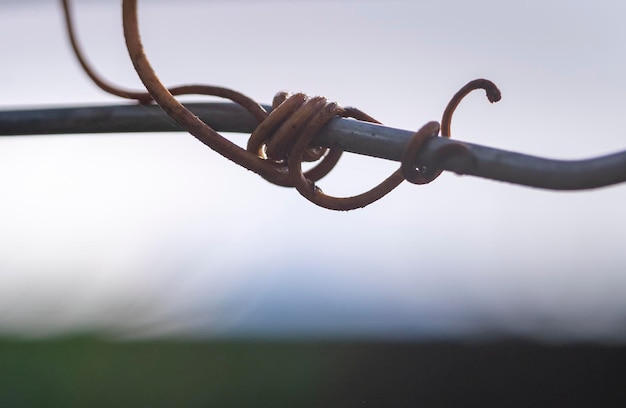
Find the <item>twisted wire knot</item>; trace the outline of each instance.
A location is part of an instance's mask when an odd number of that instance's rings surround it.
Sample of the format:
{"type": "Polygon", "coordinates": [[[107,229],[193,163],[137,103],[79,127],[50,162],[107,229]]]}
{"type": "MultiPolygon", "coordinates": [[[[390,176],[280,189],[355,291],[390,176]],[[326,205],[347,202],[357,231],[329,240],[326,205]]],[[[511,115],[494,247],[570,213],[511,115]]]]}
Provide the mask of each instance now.
{"type": "Polygon", "coordinates": [[[316,146],[314,140],[320,129],[335,117],[348,117],[363,121],[378,123],[374,118],[355,108],[344,108],[320,96],[310,97],[302,93],[291,95],[282,91],[275,96],[272,106],[272,110],[264,120],[260,122],[249,138],[247,145],[247,151],[268,162],[275,168],[274,172],[262,175],[267,180],[275,184],[288,187],[294,187],[305,197],[316,204],[327,208],[339,210],[349,210],[365,206],[385,195],[403,180],[398,172],[370,191],[353,197],[334,197],[325,194],[315,183],[328,174],[337,164],[343,152],[340,148],[316,146]],[[320,161],[315,166],[306,172],[302,171],[302,163],[320,161]]]}
{"type": "Polygon", "coordinates": [[[99,77],[85,59],[76,39],[68,0],[62,0],[67,29],[73,50],[85,72],[104,91],[143,103],[155,102],[176,122],[203,143],[223,156],[244,167],[255,172],[274,184],[296,188],[300,194],[317,205],[333,210],[350,210],[366,206],[383,197],[406,179],[414,184],[425,184],[431,182],[441,174],[441,160],[459,152],[469,152],[462,143],[453,143],[437,150],[428,166],[416,164],[416,157],[428,139],[438,136],[441,128],[443,137],[450,137],[450,124],[453,112],[464,97],[475,89],[484,89],[491,103],[500,99],[500,92],[491,81],[480,79],[472,81],[455,94],[444,112],[441,125],[436,122],[429,122],[414,134],[406,145],[400,168],[372,189],[353,197],[337,197],[326,195],[315,183],[328,174],[336,165],[342,153],[341,148],[316,146],[314,140],[320,129],[334,117],[348,117],[367,122],[381,123],[357,108],[344,108],[321,97],[309,97],[301,93],[290,95],[284,92],[275,95],[273,109],[269,115],[264,108],[248,96],[228,88],[206,85],[189,85],[167,88],[160,82],[145,54],[139,33],[137,15],[137,0],[124,0],[122,5],[124,34],[131,61],[148,92],[129,91],[110,84],[99,77]],[[228,140],[197,117],[181,104],[174,96],[186,94],[212,95],[228,99],[240,105],[253,115],[260,123],[252,133],[245,150],[228,140]],[[301,163],[320,161],[311,169],[303,173],[301,163]]]}
{"type": "MultiPolygon", "coordinates": [[[[341,114],[341,109],[338,105],[328,102],[324,97],[310,97],[302,93],[290,95],[285,92],[280,92],[275,96],[272,106],[272,111],[256,128],[252,133],[247,144],[247,150],[262,159],[267,160],[276,166],[276,173],[263,177],[275,184],[287,187],[295,186],[289,171],[288,161],[294,156],[293,150],[298,140],[305,131],[314,134],[335,115],[341,114]],[[333,115],[323,115],[326,110],[333,115]]],[[[340,149],[327,148],[320,146],[313,146],[309,144],[305,148],[301,155],[301,161],[309,162],[320,161],[317,165],[303,175],[308,179],[314,182],[319,180],[329,173],[337,163],[342,153],[340,149]]]]}

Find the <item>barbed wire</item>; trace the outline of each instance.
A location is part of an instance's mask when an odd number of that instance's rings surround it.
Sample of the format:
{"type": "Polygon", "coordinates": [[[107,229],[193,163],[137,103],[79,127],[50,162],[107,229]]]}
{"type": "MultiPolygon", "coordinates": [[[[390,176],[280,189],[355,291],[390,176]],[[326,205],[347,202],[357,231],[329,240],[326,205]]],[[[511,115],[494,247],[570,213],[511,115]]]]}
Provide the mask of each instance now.
{"type": "Polygon", "coordinates": [[[241,166],[255,172],[274,184],[296,188],[301,195],[317,205],[334,210],[349,210],[366,206],[386,195],[405,180],[417,184],[425,184],[433,181],[445,170],[530,186],[562,190],[595,188],[626,181],[626,151],[591,159],[572,161],[546,159],[450,139],[450,125],[454,111],[466,95],[477,89],[485,89],[489,102],[497,102],[501,96],[495,84],[485,79],[472,80],[455,94],[445,109],[441,122],[429,122],[414,132],[384,127],[372,117],[356,108],[342,107],[321,97],[310,97],[302,93],[290,94],[282,92],[276,95],[271,106],[262,105],[242,93],[224,87],[194,84],[167,88],[160,82],[145,53],[140,38],[136,0],[123,0],[123,22],[125,41],[133,65],[148,92],[127,90],[108,83],[91,67],[78,43],[69,0],[62,0],[69,41],[82,68],[98,87],[113,95],[137,101],[140,105],[109,107],[93,107],[0,112],[0,135],[186,130],[209,147],[241,166]],[[401,167],[371,190],[352,197],[336,197],[325,195],[316,183],[333,169],[344,151],[399,161],[401,167]],[[228,99],[234,103],[181,104],[175,97],[186,94],[210,95],[228,99]],[[251,133],[245,150],[221,135],[219,131],[251,133]],[[302,172],[303,161],[318,163],[310,171],[302,172]],[[180,128],[173,128],[163,120],[163,114],[172,119],[180,128]],[[97,120],[103,115],[107,115],[107,121],[97,120]]]}

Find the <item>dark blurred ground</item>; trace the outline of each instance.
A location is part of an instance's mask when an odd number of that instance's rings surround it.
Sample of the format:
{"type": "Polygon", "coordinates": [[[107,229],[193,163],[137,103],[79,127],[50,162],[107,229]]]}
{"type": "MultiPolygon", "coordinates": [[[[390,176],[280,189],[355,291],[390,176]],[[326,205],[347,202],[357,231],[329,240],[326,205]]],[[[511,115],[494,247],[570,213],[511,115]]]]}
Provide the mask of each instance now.
{"type": "Polygon", "coordinates": [[[73,338],[47,341],[0,341],[0,407],[361,407],[566,407],[626,407],[626,347],[582,345],[554,346],[515,341],[468,343],[420,343],[223,341],[213,342],[148,341],[136,342],[111,342],[85,338],[73,338]]]}

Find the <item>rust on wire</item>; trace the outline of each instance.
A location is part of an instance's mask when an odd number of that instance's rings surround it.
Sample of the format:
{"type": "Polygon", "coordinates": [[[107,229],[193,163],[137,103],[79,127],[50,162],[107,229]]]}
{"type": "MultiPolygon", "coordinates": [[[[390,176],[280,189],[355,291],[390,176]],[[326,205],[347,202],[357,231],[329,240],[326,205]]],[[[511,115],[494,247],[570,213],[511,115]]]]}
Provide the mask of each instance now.
{"type": "MultiPolygon", "coordinates": [[[[344,108],[321,97],[310,97],[301,93],[292,94],[279,93],[275,98],[270,112],[254,100],[239,92],[224,87],[205,85],[187,85],[168,88],[161,83],[153,69],[144,51],[140,36],[136,0],[123,0],[123,19],[124,35],[130,58],[136,71],[148,92],[125,90],[102,79],[89,64],[78,42],[69,0],[62,0],[66,26],[72,48],[82,68],[98,87],[107,92],[120,97],[135,100],[142,104],[155,102],[179,125],[203,143],[225,157],[242,166],[257,173],[270,182],[281,186],[294,187],[303,196],[317,205],[333,210],[349,210],[364,207],[386,195],[406,179],[417,184],[429,183],[443,171],[435,162],[428,168],[416,166],[415,157],[427,139],[438,136],[440,125],[436,122],[430,122],[412,136],[406,145],[400,168],[372,189],[353,197],[335,197],[327,195],[315,184],[334,168],[343,151],[336,147],[317,146],[313,143],[319,131],[334,117],[353,118],[365,122],[380,123],[355,107],[344,108]],[[232,101],[247,110],[258,122],[249,139],[247,149],[243,149],[224,137],[184,106],[173,96],[196,94],[221,97],[232,101]],[[310,170],[303,173],[302,166],[303,161],[319,163],[310,170]]],[[[444,132],[442,136],[449,137],[450,120],[455,109],[466,94],[477,88],[486,88],[490,102],[499,100],[499,92],[492,82],[480,79],[469,83],[454,96],[446,109],[442,120],[444,132]]],[[[444,159],[458,151],[468,152],[462,143],[443,146],[432,157],[444,159]]]]}
{"type": "Polygon", "coordinates": [[[486,91],[486,96],[491,103],[501,100],[501,92],[493,82],[485,79],[477,79],[471,81],[459,90],[452,98],[444,111],[441,124],[434,122],[429,122],[416,132],[406,145],[401,162],[401,168],[404,178],[408,181],[415,184],[426,184],[431,182],[439,176],[443,170],[441,166],[442,161],[448,159],[451,155],[458,154],[463,154],[471,158],[471,153],[464,144],[456,142],[439,147],[433,154],[434,158],[435,168],[427,168],[423,165],[419,170],[416,166],[415,159],[425,143],[430,139],[438,136],[440,129],[442,137],[451,138],[451,122],[453,114],[460,103],[468,94],[477,89],[482,89],[486,91]]]}
{"type": "Polygon", "coordinates": [[[494,83],[485,79],[472,80],[453,96],[444,111],[441,122],[429,122],[415,132],[385,127],[369,115],[353,107],[342,107],[322,97],[310,97],[301,93],[277,93],[271,106],[262,105],[240,92],[224,87],[200,84],[185,85],[166,88],[159,80],[144,52],[140,37],[136,0],[122,0],[124,36],[131,61],[147,91],[123,89],[104,80],[88,62],[78,42],[69,0],[61,0],[70,44],[82,68],[97,86],[111,94],[136,101],[137,105],[47,109],[0,112],[0,135],[121,132],[144,132],[184,130],[221,155],[277,185],[295,188],[303,196],[317,205],[334,210],[349,210],[366,206],[386,195],[405,180],[415,184],[429,184],[445,170],[523,185],[556,190],[578,190],[602,187],[626,181],[626,151],[583,160],[552,160],[450,139],[452,115],[466,95],[477,89],[484,89],[489,102],[497,102],[502,95],[494,83]],[[371,190],[352,197],[334,197],[325,194],[316,184],[334,169],[344,151],[401,162],[398,169],[371,190]],[[183,105],[174,97],[187,94],[208,95],[227,99],[233,103],[200,103],[183,105]],[[245,149],[225,138],[218,131],[249,133],[250,137],[245,149]],[[306,172],[302,170],[302,162],[315,162],[315,166],[306,172]]]}

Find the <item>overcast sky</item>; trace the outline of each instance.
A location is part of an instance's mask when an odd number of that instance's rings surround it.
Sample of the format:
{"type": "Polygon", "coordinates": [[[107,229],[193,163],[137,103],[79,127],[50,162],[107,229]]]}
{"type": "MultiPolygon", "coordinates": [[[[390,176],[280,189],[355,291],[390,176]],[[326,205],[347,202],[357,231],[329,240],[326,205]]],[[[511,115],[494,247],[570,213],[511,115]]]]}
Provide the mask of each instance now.
{"type": "MultiPolygon", "coordinates": [[[[625,185],[581,192],[550,192],[447,173],[428,186],[405,185],[366,209],[342,213],[317,208],[293,190],[276,187],[220,157],[185,133],[40,136],[0,139],[0,334],[43,334],[82,330],[125,333],[294,334],[442,335],[453,336],[487,332],[567,338],[623,339],[626,316],[625,185]]],[[[545,0],[519,2],[488,1],[326,2],[140,2],[140,25],[148,55],[164,84],[200,82],[233,87],[267,104],[278,90],[304,91],[361,108],[391,127],[414,129],[439,118],[449,98],[467,81],[485,76],[500,85],[504,99],[493,106],[478,92],[462,103],[453,122],[453,138],[552,158],[577,159],[625,149],[626,125],[623,120],[626,56],[625,3],[616,1],[584,2],[545,0]]],[[[4,2],[0,2],[0,47],[2,51],[0,109],[128,103],[98,90],[80,70],[67,43],[58,2],[4,2]]],[[[119,1],[75,1],[80,40],[96,68],[110,80],[127,87],[140,87],[123,45],[119,1]]],[[[339,195],[357,194],[386,177],[398,164],[375,159],[346,156],[333,174],[319,183],[325,191],[339,195]]],[[[231,136],[245,144],[245,135],[231,136]]]]}

